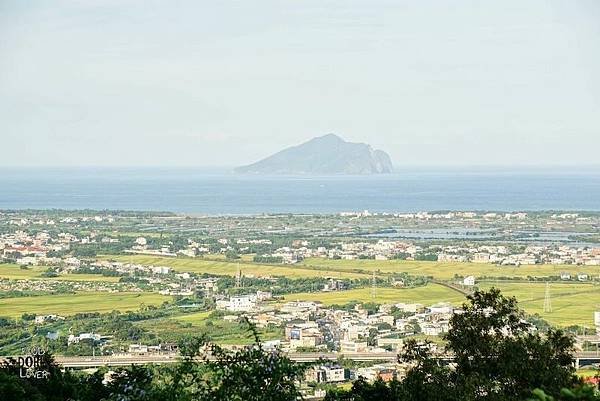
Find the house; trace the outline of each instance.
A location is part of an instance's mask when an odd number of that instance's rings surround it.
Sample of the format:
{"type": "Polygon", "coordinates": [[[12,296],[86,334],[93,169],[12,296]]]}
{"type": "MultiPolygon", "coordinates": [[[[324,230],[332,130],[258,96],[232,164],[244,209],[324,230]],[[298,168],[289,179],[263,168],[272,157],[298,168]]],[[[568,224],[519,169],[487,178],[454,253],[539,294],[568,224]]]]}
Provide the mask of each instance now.
{"type": "Polygon", "coordinates": [[[272,298],[272,292],[268,291],[262,291],[258,290],[256,293],[256,300],[261,301],[268,300],[272,298]]]}
{"type": "Polygon", "coordinates": [[[320,331],[316,322],[305,322],[303,323],[294,323],[286,325],[285,332],[286,340],[289,340],[290,348],[295,349],[301,347],[315,347],[323,343],[323,335],[320,331]]]}
{"type": "Polygon", "coordinates": [[[59,331],[54,331],[56,332],[47,332],[46,336],[45,337],[50,340],[57,340],[59,337],[59,331]]]}
{"type": "Polygon", "coordinates": [[[343,353],[355,353],[366,352],[367,350],[367,342],[363,342],[347,340],[341,340],[340,343],[340,352],[343,353]]]}
{"type": "Polygon", "coordinates": [[[463,285],[466,286],[474,286],[475,284],[475,277],[471,275],[466,277],[465,277],[463,281],[463,285]]]}
{"type": "Polygon", "coordinates": [[[361,367],[356,370],[356,376],[365,378],[367,381],[372,382],[378,379],[385,381],[391,381],[395,378],[397,374],[395,369],[392,365],[388,364],[382,364],[380,365],[376,365],[369,367],[361,367]]]}
{"type": "Polygon", "coordinates": [[[37,315],[34,320],[35,325],[36,324],[42,324],[46,322],[47,321],[51,321],[64,320],[65,318],[66,317],[55,315],[37,315]]]}
{"type": "Polygon", "coordinates": [[[16,260],[16,263],[22,266],[33,266],[38,265],[39,261],[37,257],[33,256],[25,256],[27,257],[23,257],[16,260]]]}
{"type": "Polygon", "coordinates": [[[379,379],[385,382],[390,382],[394,380],[396,376],[396,371],[393,369],[382,369],[378,371],[377,375],[379,379]]]}
{"type": "Polygon", "coordinates": [[[443,333],[444,329],[442,325],[435,324],[431,324],[427,323],[428,324],[423,324],[421,327],[422,333],[429,336],[437,336],[443,333]]]}
{"type": "Polygon", "coordinates": [[[221,300],[217,301],[217,309],[226,309],[233,312],[248,312],[254,310],[256,307],[256,302],[257,300],[255,295],[245,295],[241,296],[234,296],[230,297],[229,301],[221,300]]]}
{"type": "Polygon", "coordinates": [[[377,346],[381,348],[385,348],[387,347],[392,349],[393,350],[397,350],[402,349],[402,348],[404,344],[404,340],[401,338],[381,338],[377,339],[377,346]]]}
{"type": "Polygon", "coordinates": [[[338,365],[325,365],[321,366],[317,366],[313,368],[308,370],[305,376],[306,380],[310,382],[322,383],[327,382],[329,383],[342,382],[346,380],[348,376],[346,373],[346,369],[338,365]]]}
{"type": "Polygon", "coordinates": [[[330,278],[326,284],[324,284],[323,292],[324,291],[338,291],[346,289],[346,284],[344,281],[331,278],[330,278]]]}
{"type": "Polygon", "coordinates": [[[325,372],[325,376],[326,382],[341,382],[346,380],[346,370],[342,367],[338,365],[332,365],[330,366],[324,366],[323,368],[325,372]]]}
{"type": "Polygon", "coordinates": [[[94,333],[82,333],[77,336],[73,335],[74,334],[69,335],[67,341],[68,341],[68,345],[72,344],[76,344],[82,341],[86,341],[97,342],[107,339],[108,337],[104,336],[104,337],[98,334],[94,333]]]}
{"type": "Polygon", "coordinates": [[[490,261],[490,254],[488,253],[474,253],[472,257],[472,261],[478,263],[489,263],[490,261]]]}
{"type": "Polygon", "coordinates": [[[128,353],[133,354],[144,354],[148,353],[148,347],[147,345],[139,344],[130,344],[128,349],[128,353]]]}
{"type": "Polygon", "coordinates": [[[398,309],[404,312],[411,313],[416,313],[420,311],[424,308],[423,304],[416,303],[410,304],[402,303],[398,303],[394,306],[398,309]]]}

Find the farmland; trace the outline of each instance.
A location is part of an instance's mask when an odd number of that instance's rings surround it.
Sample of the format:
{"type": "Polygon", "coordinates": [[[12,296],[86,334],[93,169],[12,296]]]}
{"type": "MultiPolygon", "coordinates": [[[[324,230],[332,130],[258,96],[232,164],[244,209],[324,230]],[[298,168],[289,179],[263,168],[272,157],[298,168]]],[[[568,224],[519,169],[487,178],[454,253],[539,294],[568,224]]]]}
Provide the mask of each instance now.
{"type": "MultiPolygon", "coordinates": [[[[214,342],[225,345],[238,344],[250,344],[253,340],[253,336],[248,326],[241,322],[228,322],[224,321],[219,317],[212,317],[210,311],[192,312],[192,313],[174,316],[168,319],[162,318],[151,321],[141,322],[140,326],[153,332],[163,337],[173,335],[173,333],[185,334],[189,333],[191,328],[198,334],[205,334],[214,342]]],[[[274,339],[280,339],[283,334],[281,328],[257,329],[262,340],[266,341],[274,339]]]]}
{"type": "MultiPolygon", "coordinates": [[[[293,278],[327,276],[346,278],[360,278],[369,277],[369,273],[374,271],[381,276],[397,272],[405,272],[410,274],[432,276],[436,279],[447,280],[457,275],[473,275],[479,278],[492,277],[518,278],[559,276],[560,272],[567,271],[572,273],[585,272],[591,275],[597,275],[600,271],[599,267],[541,265],[500,267],[492,264],[470,263],[447,263],[420,261],[395,261],[307,259],[302,264],[294,266],[280,265],[264,265],[246,262],[240,262],[239,267],[245,275],[264,276],[284,276],[293,278]]],[[[581,325],[593,326],[593,312],[600,307],[600,287],[592,284],[566,283],[555,283],[551,285],[552,313],[543,313],[545,282],[521,281],[494,281],[485,278],[477,284],[481,288],[488,288],[494,286],[502,290],[505,295],[515,296],[520,301],[520,306],[529,313],[537,313],[549,322],[560,326],[581,325]]],[[[323,293],[317,292],[290,294],[284,297],[285,301],[296,300],[311,300],[320,301],[327,305],[348,303],[354,301],[385,303],[400,302],[414,302],[428,305],[439,302],[449,302],[459,305],[464,299],[462,294],[440,285],[432,283],[425,287],[401,289],[391,288],[378,288],[373,299],[370,288],[355,289],[347,291],[323,293]]],[[[129,263],[168,266],[177,271],[186,272],[233,275],[238,271],[238,263],[215,260],[159,257],[140,255],[108,256],[103,258],[129,263]]],[[[201,322],[201,317],[186,316],[183,320],[201,322]]]]}
{"type": "Polygon", "coordinates": [[[551,283],[550,288],[550,295],[552,311],[547,313],[543,312],[546,285],[542,283],[528,283],[524,282],[518,283],[503,282],[497,283],[486,282],[479,285],[480,288],[487,288],[494,286],[501,289],[504,295],[515,296],[519,301],[519,305],[529,313],[536,313],[549,322],[556,325],[562,326],[577,325],[593,327],[593,312],[600,308],[600,286],[589,284],[573,284],[551,283]]]}
{"type": "Polygon", "coordinates": [[[218,259],[211,255],[211,259],[172,258],[166,257],[142,255],[105,255],[101,259],[155,266],[168,266],[177,271],[186,272],[216,274],[234,276],[239,268],[246,274],[258,276],[284,276],[292,278],[309,277],[361,278],[370,277],[373,271],[380,276],[396,273],[404,273],[428,276],[441,280],[453,279],[455,275],[464,276],[473,275],[479,279],[488,278],[518,278],[525,279],[529,277],[541,278],[548,277],[558,277],[561,272],[567,272],[574,276],[578,273],[585,273],[592,277],[600,276],[600,266],[548,265],[499,266],[494,264],[465,262],[444,262],[389,260],[380,261],[370,260],[336,260],[320,258],[309,258],[296,265],[275,265],[259,264],[250,262],[248,257],[243,257],[240,263],[218,259]]]}
{"type": "Polygon", "coordinates": [[[108,277],[97,274],[64,274],[53,277],[45,277],[41,274],[47,269],[43,267],[30,267],[26,269],[22,269],[19,265],[11,264],[0,264],[0,279],[21,280],[47,280],[70,281],[91,281],[114,282],[118,282],[120,277],[108,277]]]}
{"type": "Polygon", "coordinates": [[[156,266],[168,266],[179,272],[187,272],[201,274],[206,273],[210,274],[234,276],[240,268],[244,275],[265,276],[283,276],[291,278],[312,277],[328,277],[333,276],[337,278],[360,278],[369,277],[365,274],[360,274],[338,269],[341,271],[333,271],[327,267],[318,267],[314,268],[301,266],[293,267],[282,265],[266,265],[250,263],[243,263],[199,259],[175,258],[141,255],[120,255],[116,256],[105,256],[101,258],[120,262],[156,266]]]}
{"type": "MultiPolygon", "coordinates": [[[[538,314],[550,323],[560,326],[580,325],[589,327],[593,327],[593,312],[600,307],[600,287],[589,284],[552,284],[550,288],[552,307],[552,312],[548,313],[543,312],[545,289],[545,283],[529,282],[485,282],[478,285],[483,289],[487,289],[493,286],[500,289],[505,296],[516,296],[520,307],[530,314],[538,314]]],[[[319,301],[327,305],[338,304],[343,304],[353,301],[384,303],[395,303],[402,302],[429,305],[440,302],[449,302],[459,306],[465,299],[463,295],[449,288],[436,284],[430,284],[424,287],[402,289],[386,288],[377,288],[374,299],[371,295],[371,288],[365,288],[338,292],[318,293],[304,293],[285,295],[285,301],[300,300],[319,301]]]]}
{"type": "Polygon", "coordinates": [[[357,301],[383,303],[420,303],[425,305],[429,305],[443,301],[451,302],[455,304],[460,304],[464,299],[463,295],[449,288],[436,284],[430,284],[426,286],[420,287],[403,289],[389,288],[378,288],[375,292],[375,298],[371,294],[371,288],[366,288],[344,291],[321,293],[302,293],[286,295],[284,300],[289,301],[300,300],[319,301],[327,305],[338,304],[344,304],[353,301],[357,301]]]}
{"type": "Polygon", "coordinates": [[[586,273],[595,277],[600,275],[600,266],[549,265],[498,266],[493,264],[485,263],[461,262],[438,262],[422,261],[388,260],[381,261],[369,260],[337,260],[318,258],[310,258],[303,261],[302,266],[308,267],[347,271],[393,273],[405,272],[410,274],[431,276],[437,279],[450,279],[457,275],[465,276],[473,275],[479,278],[483,276],[492,277],[508,277],[519,278],[559,276],[561,272],[568,272],[574,275],[580,272],[586,273]]]}
{"type": "Polygon", "coordinates": [[[27,297],[5,298],[0,300],[0,316],[6,316],[14,318],[20,317],[23,313],[36,314],[47,314],[70,315],[85,312],[98,312],[103,313],[115,310],[124,311],[139,309],[142,304],[149,305],[158,305],[165,301],[170,300],[170,297],[162,296],[157,294],[145,293],[79,293],[71,295],[50,295],[27,297]]]}
{"type": "Polygon", "coordinates": [[[196,312],[175,316],[171,319],[186,323],[189,323],[193,325],[198,325],[202,324],[211,313],[210,311],[204,311],[200,312],[196,312]]]}

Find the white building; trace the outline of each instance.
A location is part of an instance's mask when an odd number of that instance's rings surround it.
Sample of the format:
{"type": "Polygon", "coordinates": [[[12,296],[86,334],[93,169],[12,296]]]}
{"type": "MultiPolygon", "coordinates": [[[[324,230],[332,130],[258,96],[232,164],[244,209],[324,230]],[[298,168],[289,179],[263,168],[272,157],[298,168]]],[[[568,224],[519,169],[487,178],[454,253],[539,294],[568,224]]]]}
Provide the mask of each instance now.
{"type": "Polygon", "coordinates": [[[345,369],[340,366],[336,365],[334,366],[327,366],[323,367],[323,368],[325,372],[325,377],[327,382],[340,382],[345,381],[345,369]]]}
{"type": "Polygon", "coordinates": [[[229,304],[227,308],[229,311],[236,312],[246,312],[254,310],[256,307],[256,296],[252,295],[247,295],[243,296],[236,296],[230,297],[229,304]]]}
{"type": "Polygon", "coordinates": [[[463,281],[463,285],[468,286],[474,286],[475,284],[475,277],[471,275],[472,276],[469,276],[465,277],[463,281]]]}
{"type": "Polygon", "coordinates": [[[365,342],[359,342],[347,340],[341,340],[340,343],[340,352],[343,353],[355,353],[366,352],[367,350],[367,343],[365,342]]]}

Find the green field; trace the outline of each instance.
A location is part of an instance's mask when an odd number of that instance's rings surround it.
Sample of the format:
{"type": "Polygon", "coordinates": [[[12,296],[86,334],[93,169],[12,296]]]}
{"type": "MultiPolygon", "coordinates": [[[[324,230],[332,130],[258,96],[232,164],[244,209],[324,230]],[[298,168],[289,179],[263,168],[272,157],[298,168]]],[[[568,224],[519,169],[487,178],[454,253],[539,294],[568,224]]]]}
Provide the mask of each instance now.
{"type": "Polygon", "coordinates": [[[40,275],[46,271],[47,267],[35,266],[30,267],[27,269],[21,269],[19,265],[11,264],[0,264],[0,279],[23,280],[29,279],[30,280],[36,279],[66,281],[90,281],[113,282],[118,282],[120,277],[108,277],[97,274],[72,274],[60,275],[56,277],[44,277],[40,275]]]}
{"type": "MultiPolygon", "coordinates": [[[[170,267],[179,272],[187,272],[200,274],[205,273],[220,275],[227,275],[234,276],[238,271],[238,263],[234,262],[218,261],[201,259],[183,258],[176,258],[141,255],[119,255],[117,256],[103,256],[102,259],[108,260],[108,259],[126,263],[133,263],[146,265],[165,266],[170,267]]],[[[350,272],[332,272],[325,268],[308,268],[301,266],[296,267],[284,265],[263,265],[243,262],[239,263],[239,267],[244,275],[265,276],[282,276],[294,278],[305,277],[363,278],[368,276],[364,274],[358,274],[350,272]]]]}
{"type": "Polygon", "coordinates": [[[518,299],[520,307],[530,313],[536,313],[549,322],[553,324],[561,326],[578,325],[590,327],[594,327],[593,312],[600,309],[600,286],[589,284],[572,284],[554,283],[550,284],[550,295],[552,312],[548,313],[543,312],[546,284],[537,282],[533,283],[521,282],[517,283],[503,282],[487,282],[478,284],[482,289],[494,286],[501,289],[504,295],[514,296],[518,299]]]}
{"type": "Polygon", "coordinates": [[[158,305],[165,301],[170,300],[170,297],[149,293],[78,293],[73,295],[50,295],[26,297],[5,298],[0,300],[0,316],[7,316],[13,318],[20,317],[23,313],[38,314],[47,314],[70,315],[83,312],[99,312],[103,313],[110,312],[114,310],[124,311],[131,310],[137,310],[142,304],[149,305],[151,304],[158,305]]]}
{"type": "MultiPolygon", "coordinates": [[[[596,276],[600,271],[600,267],[538,265],[517,267],[500,267],[488,264],[466,263],[445,263],[418,261],[396,261],[308,259],[298,266],[264,265],[246,262],[239,263],[239,267],[245,275],[261,276],[312,277],[323,276],[327,277],[358,278],[371,277],[367,272],[378,271],[384,274],[395,272],[432,276],[438,279],[451,279],[455,274],[496,277],[557,276],[562,270],[574,273],[583,271],[596,276]]],[[[478,282],[479,288],[488,288],[493,285],[501,289],[504,294],[517,297],[521,307],[530,313],[537,313],[553,324],[564,326],[577,324],[591,327],[593,323],[593,312],[600,309],[600,286],[580,283],[552,283],[551,288],[552,313],[543,313],[545,282],[484,281],[478,282]]],[[[0,315],[19,316],[24,312],[70,314],[87,311],[107,312],[116,309],[120,310],[137,309],[141,303],[159,303],[168,298],[153,294],[136,294],[82,293],[75,296],[63,295],[0,299],[0,315]]],[[[365,302],[389,303],[398,302],[414,302],[429,305],[439,302],[460,303],[465,299],[460,293],[437,284],[430,284],[424,287],[402,289],[390,288],[378,288],[374,299],[369,288],[327,293],[306,293],[285,295],[285,300],[314,300],[328,304],[343,304],[353,300],[365,302]]],[[[180,272],[204,273],[234,276],[238,270],[238,263],[225,261],[200,259],[159,257],[142,255],[103,256],[103,258],[128,263],[169,266],[180,272]]],[[[16,265],[0,264],[0,278],[88,281],[117,281],[118,277],[104,277],[100,275],[72,274],[51,278],[46,278],[39,276],[46,268],[36,267],[25,270],[16,265]]],[[[206,317],[203,312],[173,318],[182,323],[190,323],[195,326],[202,324],[206,317]]]]}
{"type": "Polygon", "coordinates": [[[319,301],[326,305],[337,304],[343,304],[353,301],[357,301],[383,303],[420,303],[426,305],[430,305],[439,302],[450,302],[454,304],[461,304],[465,299],[463,295],[453,290],[438,284],[431,284],[421,287],[401,289],[395,288],[377,288],[373,298],[371,288],[364,288],[344,291],[330,292],[306,293],[301,293],[285,295],[285,301],[303,300],[314,301],[319,301]]]}
{"type": "MultiPolygon", "coordinates": [[[[252,334],[248,327],[244,324],[239,322],[226,322],[220,317],[210,317],[212,311],[202,311],[165,318],[157,319],[150,321],[144,321],[139,323],[140,327],[147,329],[163,338],[168,338],[174,335],[184,335],[193,332],[196,334],[206,334],[210,340],[223,345],[242,345],[252,343],[254,339],[252,334]]],[[[282,338],[283,332],[281,328],[263,328],[258,330],[261,340],[265,341],[282,338]]]]}
{"type": "Polygon", "coordinates": [[[438,262],[394,260],[379,261],[371,260],[337,260],[318,258],[312,258],[302,261],[303,266],[339,270],[372,272],[377,271],[384,273],[404,272],[409,274],[431,276],[437,279],[452,279],[455,274],[464,276],[473,275],[477,277],[487,276],[492,277],[516,277],[525,278],[529,276],[538,277],[559,276],[561,271],[573,273],[584,272],[595,277],[600,276],[600,266],[549,265],[499,266],[493,264],[462,262],[438,262]]]}
{"type": "Polygon", "coordinates": [[[201,325],[212,312],[213,311],[204,311],[200,312],[195,312],[182,315],[175,316],[170,319],[176,320],[181,322],[190,323],[193,325],[201,325]]]}
{"type": "MultiPolygon", "coordinates": [[[[487,289],[493,286],[500,289],[504,295],[516,297],[519,302],[519,306],[527,312],[532,314],[536,313],[549,322],[559,326],[579,325],[593,327],[593,312],[600,309],[600,286],[589,284],[564,284],[560,283],[552,284],[550,288],[552,308],[552,313],[544,313],[543,309],[545,290],[545,283],[535,282],[520,282],[514,283],[503,281],[482,283],[478,286],[483,289],[487,289]]],[[[449,302],[458,305],[465,301],[464,296],[453,290],[438,284],[430,284],[423,287],[403,289],[387,288],[377,288],[376,293],[376,298],[371,297],[371,288],[365,288],[345,291],[322,293],[302,293],[286,295],[285,301],[301,300],[314,301],[319,301],[327,305],[336,304],[343,304],[353,301],[384,303],[395,303],[402,302],[429,305],[440,302],[449,302]]]]}

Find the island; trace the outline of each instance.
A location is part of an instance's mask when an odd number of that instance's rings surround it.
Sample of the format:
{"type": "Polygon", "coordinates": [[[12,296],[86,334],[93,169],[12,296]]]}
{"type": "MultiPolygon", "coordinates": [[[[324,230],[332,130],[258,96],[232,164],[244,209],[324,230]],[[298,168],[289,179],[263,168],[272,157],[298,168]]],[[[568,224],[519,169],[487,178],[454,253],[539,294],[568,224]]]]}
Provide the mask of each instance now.
{"type": "Polygon", "coordinates": [[[244,174],[291,174],[324,175],[354,175],[385,174],[393,172],[393,166],[389,155],[381,150],[375,150],[369,144],[347,142],[335,134],[329,134],[317,137],[299,145],[287,148],[255,163],[235,168],[234,172],[244,174]]]}

